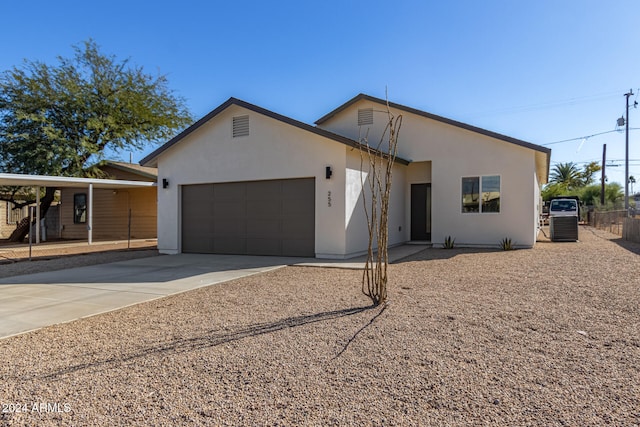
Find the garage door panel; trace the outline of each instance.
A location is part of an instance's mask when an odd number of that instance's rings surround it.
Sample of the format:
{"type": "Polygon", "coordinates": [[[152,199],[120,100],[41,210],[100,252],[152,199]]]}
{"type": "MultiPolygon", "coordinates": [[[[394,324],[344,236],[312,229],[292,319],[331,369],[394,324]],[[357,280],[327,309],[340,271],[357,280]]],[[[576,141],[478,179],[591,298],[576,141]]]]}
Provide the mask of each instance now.
{"type": "Polygon", "coordinates": [[[247,183],[246,192],[247,200],[266,200],[281,199],[282,187],[281,181],[258,181],[256,182],[247,183]]]}
{"type": "Polygon", "coordinates": [[[204,253],[209,253],[212,249],[212,245],[210,239],[206,238],[207,234],[203,234],[203,233],[196,229],[195,232],[191,232],[183,233],[183,237],[185,244],[183,244],[183,251],[187,252],[204,253]]]}
{"type": "MultiPolygon", "coordinates": [[[[315,248],[314,239],[282,239],[282,256],[300,256],[300,254],[314,254],[315,248]]],[[[306,255],[309,256],[315,256],[313,255],[306,255]]]]}
{"type": "Polygon", "coordinates": [[[278,217],[282,212],[282,202],[279,200],[265,200],[261,201],[257,200],[247,200],[246,205],[246,214],[248,218],[278,217]]]}
{"type": "Polygon", "coordinates": [[[247,254],[246,240],[241,238],[233,237],[225,238],[227,237],[217,237],[211,240],[213,241],[212,250],[208,253],[231,254],[247,254]]]}
{"type": "Polygon", "coordinates": [[[282,230],[281,221],[277,220],[259,219],[247,221],[246,227],[246,231],[247,237],[266,238],[278,238],[282,234],[282,230]]]}
{"type": "Polygon", "coordinates": [[[285,238],[294,238],[313,239],[315,234],[314,232],[309,230],[307,224],[297,219],[283,223],[281,235],[285,238]]]}
{"type": "Polygon", "coordinates": [[[246,235],[246,222],[238,218],[232,218],[228,219],[216,219],[213,221],[211,221],[213,232],[210,234],[214,237],[225,237],[229,238],[234,236],[243,237],[246,235]]]}
{"type": "Polygon", "coordinates": [[[302,196],[316,193],[315,192],[315,181],[311,179],[301,179],[299,180],[286,180],[282,181],[282,188],[283,198],[287,199],[292,198],[296,199],[302,196]]]}
{"type": "Polygon", "coordinates": [[[183,244],[183,252],[302,256],[315,256],[315,178],[302,179],[258,181],[183,186],[182,210],[183,244]]]}
{"type": "Polygon", "coordinates": [[[278,256],[282,255],[281,244],[281,239],[277,238],[246,238],[247,249],[247,253],[255,255],[267,255],[278,256]]]}
{"type": "Polygon", "coordinates": [[[315,205],[309,206],[309,203],[301,203],[301,201],[297,199],[286,199],[282,201],[282,206],[283,216],[288,218],[296,216],[303,216],[308,217],[309,215],[314,216],[315,210],[315,205]]]}
{"type": "Polygon", "coordinates": [[[216,217],[213,219],[224,218],[240,218],[246,216],[246,206],[244,201],[219,201],[221,202],[216,202],[212,210],[213,214],[216,217]]]}
{"type": "Polygon", "coordinates": [[[209,184],[194,184],[196,185],[183,186],[182,194],[184,199],[188,201],[194,200],[209,200],[213,192],[213,187],[209,184]]]}
{"type": "Polygon", "coordinates": [[[222,183],[220,184],[209,184],[213,189],[214,198],[217,202],[225,200],[243,200],[246,196],[246,183],[222,183]]]}

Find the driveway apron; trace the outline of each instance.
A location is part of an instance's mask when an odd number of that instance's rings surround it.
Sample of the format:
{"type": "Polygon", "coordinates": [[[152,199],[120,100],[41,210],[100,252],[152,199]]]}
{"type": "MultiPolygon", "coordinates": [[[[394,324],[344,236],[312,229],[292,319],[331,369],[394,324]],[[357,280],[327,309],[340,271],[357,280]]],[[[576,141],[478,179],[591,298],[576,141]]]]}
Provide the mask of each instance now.
{"type": "Polygon", "coordinates": [[[0,279],[0,339],[54,324],[66,322],[186,291],[227,281],[279,268],[306,260],[299,258],[221,255],[182,254],[170,256],[160,256],[92,266],[12,277],[0,279]]]}

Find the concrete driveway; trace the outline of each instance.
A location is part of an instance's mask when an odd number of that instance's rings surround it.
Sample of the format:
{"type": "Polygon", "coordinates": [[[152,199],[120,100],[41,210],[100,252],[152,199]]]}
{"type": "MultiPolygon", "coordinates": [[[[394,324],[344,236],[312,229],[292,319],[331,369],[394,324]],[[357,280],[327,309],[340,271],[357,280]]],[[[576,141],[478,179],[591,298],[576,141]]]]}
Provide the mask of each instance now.
{"type": "Polygon", "coordinates": [[[171,256],[160,256],[106,264],[0,279],[0,338],[17,334],[59,323],[66,322],[193,289],[279,268],[290,264],[314,260],[295,258],[219,255],[182,254],[171,256]]]}
{"type": "MultiPolygon", "coordinates": [[[[364,257],[347,260],[321,260],[312,258],[190,254],[181,254],[146,258],[0,279],[0,339],[51,325],[70,321],[178,293],[292,265],[347,268],[363,268],[364,257]]],[[[422,250],[425,246],[405,245],[390,249],[389,257],[392,262],[422,250]]]]}

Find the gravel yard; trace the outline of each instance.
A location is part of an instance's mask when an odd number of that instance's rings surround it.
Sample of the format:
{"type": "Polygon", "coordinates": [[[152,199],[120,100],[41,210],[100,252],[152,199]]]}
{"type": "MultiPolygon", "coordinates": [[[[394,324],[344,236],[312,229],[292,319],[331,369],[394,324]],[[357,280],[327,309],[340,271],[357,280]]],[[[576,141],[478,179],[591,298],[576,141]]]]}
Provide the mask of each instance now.
{"type": "Polygon", "coordinates": [[[621,243],[616,236],[589,228],[581,228],[580,243],[539,242],[533,250],[501,251],[461,249],[428,249],[390,267],[390,304],[384,309],[366,307],[370,302],[360,293],[360,271],[311,267],[288,267],[122,309],[117,311],[0,340],[2,386],[0,390],[0,425],[403,425],[466,426],[471,425],[640,426],[640,245],[621,243]]]}

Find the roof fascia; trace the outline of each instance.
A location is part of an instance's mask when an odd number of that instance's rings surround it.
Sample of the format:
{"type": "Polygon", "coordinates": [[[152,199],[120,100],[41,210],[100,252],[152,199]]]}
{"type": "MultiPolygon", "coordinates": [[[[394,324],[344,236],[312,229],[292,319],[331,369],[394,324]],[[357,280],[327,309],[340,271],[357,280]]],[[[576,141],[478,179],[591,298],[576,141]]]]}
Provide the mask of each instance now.
{"type": "Polygon", "coordinates": [[[420,110],[399,104],[385,101],[385,100],[361,93],[334,110],[314,122],[318,125],[323,123],[355,103],[361,100],[366,100],[388,106],[392,108],[404,111],[440,122],[480,134],[504,141],[527,148],[544,153],[550,156],[551,149],[514,138],[464,123],[433,114],[420,110]]]}
{"type": "MultiPolygon", "coordinates": [[[[282,122],[318,135],[344,144],[354,148],[363,148],[362,144],[356,141],[334,133],[305,123],[249,103],[232,97],[179,134],[175,137],[141,160],[140,164],[144,166],[154,165],[159,155],[176,144],[210,120],[232,105],[236,105],[282,122]]],[[[396,157],[395,161],[405,165],[409,164],[408,160],[396,157]]],[[[382,152],[375,153],[386,158],[388,155],[382,152]]]]}
{"type": "Polygon", "coordinates": [[[119,163],[108,161],[103,166],[108,166],[122,171],[131,173],[146,178],[150,179],[157,180],[157,174],[154,174],[147,172],[134,168],[127,167],[126,165],[119,163]]]}

